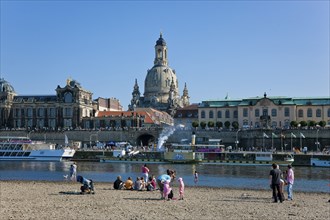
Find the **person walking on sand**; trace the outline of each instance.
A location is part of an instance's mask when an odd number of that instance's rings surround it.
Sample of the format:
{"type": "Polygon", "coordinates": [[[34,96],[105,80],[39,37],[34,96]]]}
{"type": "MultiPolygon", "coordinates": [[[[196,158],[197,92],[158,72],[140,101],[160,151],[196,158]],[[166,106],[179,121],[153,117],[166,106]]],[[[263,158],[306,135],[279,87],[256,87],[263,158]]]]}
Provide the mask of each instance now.
{"type": "Polygon", "coordinates": [[[70,170],[70,177],[71,181],[76,181],[77,175],[77,166],[75,161],[72,165],[71,163],[70,170]]]}
{"type": "Polygon", "coordinates": [[[194,176],[194,182],[196,186],[198,182],[198,173],[199,172],[195,171],[194,176]]]}
{"type": "Polygon", "coordinates": [[[281,203],[283,202],[283,198],[281,192],[281,188],[280,190],[281,185],[279,184],[281,184],[280,180],[281,180],[282,171],[279,169],[277,164],[275,163],[273,163],[272,166],[273,169],[271,170],[269,175],[270,185],[272,189],[273,198],[275,203],[277,203],[279,198],[281,203]]]}
{"type": "Polygon", "coordinates": [[[288,166],[286,178],[287,187],[288,199],[289,200],[293,200],[293,189],[292,189],[294,181],[294,172],[292,168],[292,165],[289,164],[288,166]]]}
{"type": "Polygon", "coordinates": [[[150,171],[146,164],[144,164],[141,169],[142,171],[142,176],[146,182],[148,179],[149,173],[150,171]]]}
{"type": "Polygon", "coordinates": [[[183,178],[179,177],[181,178],[178,178],[179,186],[179,200],[183,200],[184,196],[184,185],[183,178]]]}

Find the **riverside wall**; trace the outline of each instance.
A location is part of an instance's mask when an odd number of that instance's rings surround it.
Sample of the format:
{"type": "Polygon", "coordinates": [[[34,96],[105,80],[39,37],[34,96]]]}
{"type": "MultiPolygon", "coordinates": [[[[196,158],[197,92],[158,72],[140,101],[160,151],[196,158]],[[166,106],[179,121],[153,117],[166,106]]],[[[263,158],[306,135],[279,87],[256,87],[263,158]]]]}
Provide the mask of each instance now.
{"type": "Polygon", "coordinates": [[[165,137],[166,142],[171,143],[180,143],[180,141],[185,139],[190,142],[194,132],[196,136],[210,139],[222,139],[222,144],[227,147],[231,145],[233,149],[239,148],[242,150],[248,150],[253,147],[270,149],[272,147],[279,151],[284,150],[291,150],[291,147],[307,147],[309,151],[318,151],[330,146],[330,129],[308,130],[256,130],[222,131],[196,129],[198,130],[178,129],[176,130],[170,135],[163,134],[161,129],[130,129],[123,131],[88,131],[84,130],[76,131],[52,132],[38,131],[29,132],[23,131],[0,131],[0,136],[27,136],[34,140],[40,140],[64,145],[65,137],[66,135],[70,142],[81,142],[83,146],[88,146],[95,143],[96,140],[105,143],[112,141],[127,141],[134,145],[140,145],[139,141],[141,137],[148,138],[157,144],[159,137],[165,137]],[[295,138],[291,137],[291,132],[297,137],[295,138]],[[300,132],[306,137],[304,138],[300,137],[300,132]],[[316,142],[320,142],[318,150],[317,147],[316,142]],[[277,137],[272,137],[272,133],[276,134],[277,137]],[[280,138],[281,134],[283,134],[285,138],[280,138]],[[240,141],[239,142],[236,147],[236,140],[240,141]],[[264,132],[269,138],[264,137],[264,132]]]}

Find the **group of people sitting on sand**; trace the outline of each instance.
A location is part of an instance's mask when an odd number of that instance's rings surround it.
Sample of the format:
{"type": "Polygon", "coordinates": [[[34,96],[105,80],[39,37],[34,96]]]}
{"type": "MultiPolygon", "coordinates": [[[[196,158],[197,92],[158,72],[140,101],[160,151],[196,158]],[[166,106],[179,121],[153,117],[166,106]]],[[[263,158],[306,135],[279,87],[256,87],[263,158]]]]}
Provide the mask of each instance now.
{"type": "MultiPolygon", "coordinates": [[[[130,177],[124,182],[120,176],[119,175],[113,184],[113,188],[117,190],[129,190],[146,191],[150,191],[159,190],[161,194],[161,199],[169,200],[173,199],[173,191],[171,185],[175,179],[176,177],[176,172],[173,170],[168,169],[166,173],[166,174],[159,175],[156,179],[154,175],[150,176],[146,182],[144,178],[145,177],[137,177],[135,181],[133,182],[132,178],[130,177]],[[157,189],[156,182],[158,186],[158,188],[157,189]]],[[[184,191],[184,183],[182,178],[178,178],[179,186],[179,199],[183,201],[184,191]]]]}
{"type": "Polygon", "coordinates": [[[157,189],[156,186],[156,181],[154,176],[150,176],[147,181],[143,178],[145,177],[137,177],[135,181],[133,182],[132,178],[130,176],[124,183],[121,176],[117,176],[117,178],[114,182],[113,184],[113,188],[119,190],[123,189],[128,190],[147,191],[153,191],[157,189]]]}

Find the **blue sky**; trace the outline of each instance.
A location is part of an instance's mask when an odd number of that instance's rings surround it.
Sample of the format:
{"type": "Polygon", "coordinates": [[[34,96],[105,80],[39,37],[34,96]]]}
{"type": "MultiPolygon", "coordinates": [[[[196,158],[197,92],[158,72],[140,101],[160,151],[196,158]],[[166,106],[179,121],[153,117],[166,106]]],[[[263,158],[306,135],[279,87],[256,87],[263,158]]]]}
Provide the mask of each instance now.
{"type": "Polygon", "coordinates": [[[261,96],[266,92],[270,96],[309,97],[329,96],[329,1],[5,1],[1,0],[1,76],[11,83],[19,95],[55,95],[56,85],[64,86],[68,77],[75,79],[86,89],[93,92],[93,98],[102,97],[106,98],[113,97],[118,98],[126,111],[136,78],[140,87],[140,92],[144,93],[144,81],[148,70],[153,66],[155,43],[161,31],[168,47],[169,66],[176,70],[181,95],[186,82],[191,102],[198,103],[207,100],[223,99],[228,92],[230,98],[245,98],[261,96]]]}

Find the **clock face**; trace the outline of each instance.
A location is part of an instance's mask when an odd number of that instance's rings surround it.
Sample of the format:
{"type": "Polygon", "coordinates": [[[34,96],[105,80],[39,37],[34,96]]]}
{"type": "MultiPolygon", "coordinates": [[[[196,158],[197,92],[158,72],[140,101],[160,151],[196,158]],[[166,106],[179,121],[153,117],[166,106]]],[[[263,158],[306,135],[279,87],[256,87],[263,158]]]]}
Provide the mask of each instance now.
{"type": "Polygon", "coordinates": [[[70,81],[70,86],[73,87],[75,86],[75,82],[74,81],[70,81]]]}

